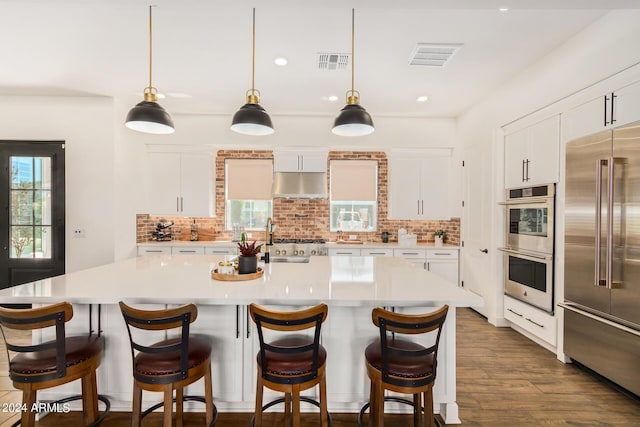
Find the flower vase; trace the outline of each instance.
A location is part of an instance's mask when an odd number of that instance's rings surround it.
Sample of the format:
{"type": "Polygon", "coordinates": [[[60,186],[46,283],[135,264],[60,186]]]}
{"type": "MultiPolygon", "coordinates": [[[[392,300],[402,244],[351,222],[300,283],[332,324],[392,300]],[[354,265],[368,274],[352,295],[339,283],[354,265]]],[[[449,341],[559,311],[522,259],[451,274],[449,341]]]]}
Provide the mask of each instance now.
{"type": "Polygon", "coordinates": [[[440,247],[443,246],[443,237],[441,236],[434,236],[435,242],[436,243],[434,243],[436,247],[440,247]]]}
{"type": "Polygon", "coordinates": [[[242,256],[238,256],[238,274],[245,274],[256,273],[257,269],[257,263],[258,261],[257,256],[248,256],[250,257],[242,256]]]}

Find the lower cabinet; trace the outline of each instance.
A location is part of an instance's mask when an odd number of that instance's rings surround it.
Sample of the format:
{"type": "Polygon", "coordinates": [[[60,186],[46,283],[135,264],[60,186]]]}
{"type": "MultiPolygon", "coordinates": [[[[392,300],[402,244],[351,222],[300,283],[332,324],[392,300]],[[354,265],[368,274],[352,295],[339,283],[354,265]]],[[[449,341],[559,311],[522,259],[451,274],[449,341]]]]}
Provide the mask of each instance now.
{"type": "Polygon", "coordinates": [[[426,269],[450,281],[458,287],[459,279],[459,273],[458,250],[444,249],[429,249],[426,253],[426,269]]]}
{"type": "Polygon", "coordinates": [[[550,344],[555,347],[557,342],[557,325],[556,318],[552,315],[520,301],[505,295],[504,298],[504,317],[515,325],[550,344]]]}
{"type": "Polygon", "coordinates": [[[421,267],[422,268],[426,268],[426,263],[425,265],[426,257],[426,249],[417,248],[401,249],[393,249],[394,257],[402,257],[411,263],[421,267]]]}

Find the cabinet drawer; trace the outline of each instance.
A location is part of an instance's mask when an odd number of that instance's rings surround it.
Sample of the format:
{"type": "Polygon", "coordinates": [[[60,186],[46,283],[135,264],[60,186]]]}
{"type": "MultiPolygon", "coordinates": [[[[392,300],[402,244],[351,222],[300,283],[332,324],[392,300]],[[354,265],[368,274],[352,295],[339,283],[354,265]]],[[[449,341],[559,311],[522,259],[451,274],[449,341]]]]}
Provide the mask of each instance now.
{"type": "Polygon", "coordinates": [[[406,249],[393,249],[393,255],[397,257],[416,258],[426,258],[426,250],[424,249],[414,249],[408,248],[406,249]]]}
{"type": "Polygon", "coordinates": [[[172,247],[172,252],[171,250],[172,255],[179,254],[186,254],[197,255],[195,254],[203,255],[205,254],[204,247],[172,247]]]}
{"type": "Polygon", "coordinates": [[[139,246],[138,249],[138,256],[164,254],[170,255],[171,253],[171,247],[167,246],[139,246]]]}
{"type": "Polygon", "coordinates": [[[506,319],[515,324],[539,338],[549,343],[556,347],[557,331],[557,325],[555,317],[547,313],[533,307],[518,300],[505,296],[504,303],[504,315],[506,319]]]}
{"type": "Polygon", "coordinates": [[[237,253],[237,247],[205,247],[205,254],[210,255],[236,255],[237,253]]]}
{"type": "Polygon", "coordinates": [[[333,256],[334,255],[353,255],[357,256],[361,255],[361,249],[353,248],[330,248],[328,251],[329,255],[333,256]]]}
{"type": "Polygon", "coordinates": [[[364,249],[365,248],[361,249],[361,254],[365,256],[393,256],[393,249],[389,248],[384,248],[372,249],[374,248],[364,249]]]}
{"type": "Polygon", "coordinates": [[[430,260],[443,259],[458,259],[458,250],[454,250],[440,249],[434,250],[429,249],[426,253],[426,258],[430,260]]]}

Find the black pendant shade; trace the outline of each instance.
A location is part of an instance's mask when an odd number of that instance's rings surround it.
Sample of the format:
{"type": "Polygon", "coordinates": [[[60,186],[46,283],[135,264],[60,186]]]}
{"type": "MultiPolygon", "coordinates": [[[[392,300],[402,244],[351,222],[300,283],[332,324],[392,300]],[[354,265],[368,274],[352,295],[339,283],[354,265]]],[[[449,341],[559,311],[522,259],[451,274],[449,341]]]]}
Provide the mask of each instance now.
{"type": "Polygon", "coordinates": [[[274,133],[273,125],[269,115],[267,113],[263,107],[255,103],[247,103],[240,108],[233,116],[232,124],[230,128],[235,132],[248,135],[268,135],[274,133]]]}
{"type": "Polygon", "coordinates": [[[341,136],[361,136],[373,133],[375,129],[371,116],[360,104],[346,104],[335,119],[332,131],[335,134],[341,136]]]}
{"type": "Polygon", "coordinates": [[[127,128],[145,133],[160,134],[170,134],[175,132],[173,121],[165,109],[156,102],[148,101],[141,101],[132,108],[127,115],[125,124],[127,128]]]}

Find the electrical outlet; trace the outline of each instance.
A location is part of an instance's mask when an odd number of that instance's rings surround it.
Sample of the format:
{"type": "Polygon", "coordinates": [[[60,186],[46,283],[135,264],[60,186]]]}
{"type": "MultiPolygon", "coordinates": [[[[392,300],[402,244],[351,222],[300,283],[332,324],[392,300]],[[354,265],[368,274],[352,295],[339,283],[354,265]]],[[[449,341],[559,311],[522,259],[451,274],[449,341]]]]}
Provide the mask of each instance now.
{"type": "Polygon", "coordinates": [[[74,229],[73,233],[73,237],[76,238],[84,238],[86,237],[84,229],[74,229]]]}

